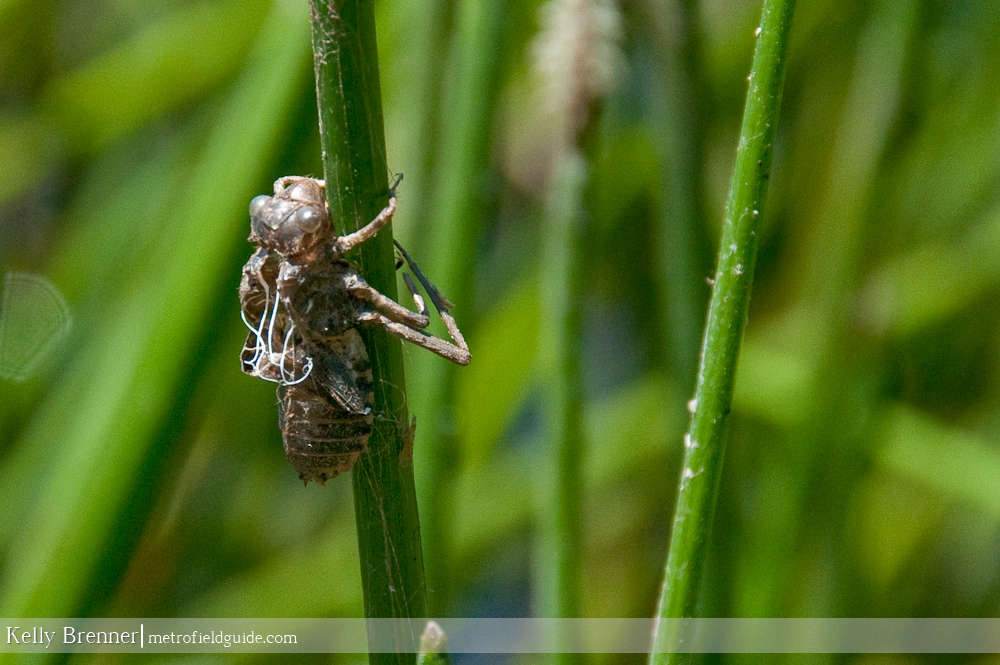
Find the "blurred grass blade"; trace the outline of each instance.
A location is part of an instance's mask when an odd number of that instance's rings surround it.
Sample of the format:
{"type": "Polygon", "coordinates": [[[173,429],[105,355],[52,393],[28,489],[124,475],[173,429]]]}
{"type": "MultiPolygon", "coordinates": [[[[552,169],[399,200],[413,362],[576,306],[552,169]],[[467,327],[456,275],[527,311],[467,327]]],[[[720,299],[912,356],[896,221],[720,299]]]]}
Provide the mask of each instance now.
{"type": "Polygon", "coordinates": [[[671,365],[678,374],[681,383],[694,383],[697,366],[697,351],[705,311],[707,290],[700,288],[710,270],[708,244],[703,222],[702,170],[704,163],[704,95],[701,67],[697,4],[691,0],[677,0],[665,3],[661,0],[644,0],[644,17],[649,16],[646,29],[652,32],[658,67],[651,98],[657,155],[660,186],[655,188],[661,217],[656,233],[656,272],[659,280],[658,289],[662,303],[659,315],[664,321],[663,329],[671,343],[666,351],[671,365]]]}
{"type": "Polygon", "coordinates": [[[797,411],[800,428],[791,432],[791,441],[809,441],[814,445],[792,445],[769,459],[782,470],[762,488],[762,504],[769,519],[760,521],[747,537],[750,544],[742,554],[743,565],[755,574],[741,576],[737,584],[740,615],[769,616],[781,611],[780,600],[792,587],[785,572],[795,562],[795,526],[814,514],[815,508],[809,506],[811,480],[840,464],[851,465],[850,441],[832,444],[833,433],[847,431],[848,423],[862,423],[870,407],[848,408],[845,401],[858,392],[861,376],[850,369],[844,350],[854,343],[855,332],[851,330],[852,310],[867,240],[878,227],[868,222],[873,185],[900,108],[907,47],[918,24],[914,5],[883,0],[871,4],[853,62],[853,71],[836,130],[815,224],[804,226],[805,242],[800,261],[790,267],[787,280],[796,285],[796,304],[763,335],[780,341],[786,356],[797,356],[809,381],[798,388],[795,398],[781,405],[788,413],[797,411]],[[844,388],[852,384],[854,393],[844,388]]]}
{"type": "MultiPolygon", "coordinates": [[[[784,67],[794,0],[765,0],[754,58],[722,236],[714,288],[710,304],[690,426],[685,438],[685,454],[657,618],[694,616],[724,455],[726,416],[730,413],[735,369],[747,314],[756,258],[758,234],[770,169],[784,77],[784,67]]],[[[667,624],[657,624],[649,661],[656,665],[688,661],[691,655],[677,653],[678,635],[673,631],[659,628],[667,624]]]]}
{"type": "Polygon", "coordinates": [[[810,346],[816,365],[826,360],[837,337],[828,333],[842,328],[855,287],[866,234],[870,233],[866,220],[873,187],[884,151],[900,109],[900,95],[908,43],[916,23],[917,11],[911,4],[884,0],[871,4],[871,15],[861,35],[853,71],[833,147],[816,222],[808,227],[801,262],[794,266],[796,298],[814,330],[824,337],[810,346]]]}
{"type": "Polygon", "coordinates": [[[1000,282],[1000,261],[996,258],[1000,243],[1000,209],[994,209],[981,221],[960,236],[928,240],[911,251],[897,255],[875,270],[863,293],[863,313],[870,327],[894,337],[911,335],[944,320],[992,293],[1000,282]]]}
{"type": "MultiPolygon", "coordinates": [[[[468,0],[457,6],[456,31],[449,56],[449,67],[445,75],[442,108],[449,109],[441,129],[441,142],[427,222],[433,220],[414,252],[442,292],[457,305],[455,315],[459,322],[468,321],[473,292],[470,278],[476,253],[476,235],[483,214],[484,164],[488,163],[491,129],[501,60],[497,57],[507,10],[505,3],[488,0],[468,0]]],[[[430,598],[431,613],[440,614],[448,607],[448,554],[451,540],[449,480],[456,467],[455,427],[451,417],[453,367],[430,354],[420,354],[413,356],[410,392],[420,425],[416,434],[415,452],[428,572],[428,587],[434,591],[430,598]]]]}
{"type": "Polygon", "coordinates": [[[393,152],[389,167],[402,169],[406,173],[405,204],[397,213],[396,222],[404,245],[418,250],[420,225],[426,220],[433,177],[439,157],[441,125],[446,121],[441,113],[443,84],[445,69],[441,64],[442,46],[448,44],[458,3],[448,0],[410,0],[394,3],[394,10],[385,17],[400,34],[395,41],[405,44],[406,57],[390,59],[384,69],[396,84],[385,89],[387,105],[385,112],[387,137],[398,146],[393,152]]]}
{"type": "Polygon", "coordinates": [[[581,555],[582,541],[582,460],[584,454],[582,424],[582,385],[579,341],[582,337],[581,306],[584,267],[582,262],[584,191],[586,187],[588,168],[581,155],[569,149],[558,156],[550,187],[550,200],[544,236],[543,309],[546,313],[540,331],[543,347],[541,374],[545,391],[546,422],[545,463],[540,465],[541,474],[537,481],[540,492],[539,572],[535,580],[536,612],[540,617],[571,618],[580,616],[581,555]]]}
{"type": "Polygon", "coordinates": [[[52,453],[43,477],[19,479],[42,485],[24,527],[10,542],[0,607],[7,616],[74,616],[86,594],[88,581],[136,484],[156,481],[136,475],[172,403],[186,391],[187,377],[213,303],[236,279],[226,271],[233,251],[245,234],[246,199],[263,174],[258,170],[277,145],[281,124],[275,120],[287,117],[304,70],[305,23],[300,11],[285,2],[277,2],[265,19],[269,27],[250,55],[248,66],[219,112],[215,127],[167,219],[142,221],[161,226],[165,241],[161,250],[150,254],[142,272],[135,275],[134,290],[114,305],[101,327],[73,361],[66,377],[43,403],[18,446],[42,448],[52,453]],[[47,428],[50,418],[61,423],[55,430],[47,428]]]}
{"type": "Polygon", "coordinates": [[[882,431],[883,439],[875,457],[885,468],[933,489],[945,497],[963,502],[989,516],[992,520],[1000,522],[1000,494],[995,489],[1000,486],[1000,452],[991,443],[977,436],[943,424],[907,406],[898,405],[885,413],[882,431]]]}
{"type": "Polygon", "coordinates": [[[503,296],[478,319],[476,331],[469,337],[470,347],[476,351],[475,361],[458,373],[455,380],[455,411],[460,414],[472,414],[476,416],[462,418],[456,423],[465,455],[464,465],[473,467],[488,463],[501,436],[528,397],[537,375],[538,331],[541,319],[541,309],[539,289],[539,273],[532,270],[511,285],[503,296]],[[481,395],[489,393],[491,400],[483,400],[481,395]],[[496,376],[504,376],[502,383],[495,380],[496,376]]]}
{"type": "Polygon", "coordinates": [[[268,4],[265,0],[229,0],[225,2],[207,2],[192,4],[141,31],[117,47],[52,82],[43,94],[43,104],[46,111],[66,132],[74,152],[91,150],[187,102],[222,82],[243,64],[261,24],[259,18],[267,12],[268,4]],[[217,39],[220,29],[224,29],[228,36],[237,38],[217,39]],[[112,82],[113,103],[109,103],[108,82],[112,82]],[[150,95],[149,90],[157,90],[160,94],[150,95]]]}
{"type": "Polygon", "coordinates": [[[0,180],[0,203],[26,191],[64,160],[93,152],[114,140],[195,99],[224,82],[240,68],[252,47],[260,25],[259,17],[268,10],[266,0],[228,0],[224,2],[202,2],[186,6],[147,26],[114,48],[75,69],[53,79],[42,92],[38,108],[32,114],[5,119],[0,132],[0,156],[20,165],[0,180]],[[227,39],[218,39],[219,29],[226,30],[227,39]]]}
{"type": "MultiPolygon", "coordinates": [[[[55,250],[46,272],[66,296],[75,322],[66,348],[75,348],[94,343],[94,333],[100,334],[106,315],[102,303],[114,301],[135,288],[130,278],[142,270],[157,228],[153,221],[167,218],[166,209],[180,187],[185,165],[190,161],[193,131],[147,148],[139,165],[131,146],[95,163],[88,173],[66,215],[73,222],[55,250]],[[136,224],[136,220],[147,220],[151,223],[136,224]]],[[[52,453],[51,446],[13,446],[0,467],[0,476],[10,480],[0,484],[0,504],[7,508],[0,513],[0,543],[9,544],[13,530],[25,519],[25,512],[34,502],[41,485],[34,480],[38,468],[44,468],[52,453]]],[[[0,404],[3,429],[11,432],[24,415],[38,406],[40,391],[51,386],[28,384],[0,404]]],[[[32,439],[38,441],[55,441],[64,435],[71,414],[68,409],[52,410],[50,401],[46,416],[34,417],[32,439]]],[[[59,384],[83,385],[84,376],[69,377],[64,374],[57,379],[59,384]]],[[[77,362],[75,372],[83,369],[77,362]]],[[[87,372],[94,367],[85,363],[87,372]]]]}

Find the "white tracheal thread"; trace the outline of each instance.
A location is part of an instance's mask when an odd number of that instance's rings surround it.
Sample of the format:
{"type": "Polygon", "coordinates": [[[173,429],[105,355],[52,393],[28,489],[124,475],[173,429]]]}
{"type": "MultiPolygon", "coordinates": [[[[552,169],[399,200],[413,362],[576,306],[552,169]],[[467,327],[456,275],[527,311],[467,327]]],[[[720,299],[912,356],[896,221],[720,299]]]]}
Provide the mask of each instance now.
{"type": "Polygon", "coordinates": [[[270,290],[264,281],[257,279],[264,289],[265,295],[264,313],[259,324],[255,327],[247,319],[245,314],[241,309],[241,318],[255,339],[254,357],[243,363],[251,368],[251,373],[264,380],[284,385],[294,385],[302,382],[310,375],[314,363],[310,356],[305,359],[305,372],[297,378],[285,368],[285,360],[290,352],[294,352],[294,346],[290,346],[295,325],[291,325],[285,335],[280,353],[275,352],[273,342],[275,324],[278,317],[280,301],[280,292],[275,294],[274,304],[271,306],[270,290]],[[272,378],[260,372],[259,365],[261,357],[266,354],[268,363],[278,368],[279,378],[272,378]],[[263,333],[266,324],[267,330],[266,342],[263,333]]]}
{"type": "Polygon", "coordinates": [[[262,337],[262,330],[266,316],[266,312],[269,307],[270,297],[269,290],[264,283],[265,295],[265,316],[262,316],[259,326],[255,328],[247,319],[245,311],[241,308],[240,314],[241,318],[245,325],[252,334],[256,341],[254,346],[255,350],[255,355],[249,361],[243,360],[244,364],[252,368],[256,367],[264,348],[262,337]]]}

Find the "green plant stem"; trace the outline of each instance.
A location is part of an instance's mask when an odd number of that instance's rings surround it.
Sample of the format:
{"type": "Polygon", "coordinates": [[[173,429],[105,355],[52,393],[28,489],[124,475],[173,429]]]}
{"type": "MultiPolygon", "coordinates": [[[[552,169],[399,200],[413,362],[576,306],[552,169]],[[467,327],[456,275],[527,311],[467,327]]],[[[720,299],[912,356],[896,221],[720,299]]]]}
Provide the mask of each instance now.
{"type": "MultiPolygon", "coordinates": [[[[375,422],[366,454],[359,459],[353,474],[354,499],[366,617],[418,618],[426,614],[423,562],[412,463],[412,440],[405,403],[401,343],[381,330],[364,330],[375,386],[375,422]]],[[[373,7],[372,0],[310,0],[321,141],[328,205],[341,234],[358,229],[374,217],[388,199],[387,174],[373,7]]],[[[362,245],[354,259],[371,285],[392,298],[396,296],[393,251],[389,228],[362,245]]],[[[371,654],[370,663],[413,663],[413,654],[371,654]]]]}
{"type": "MultiPolygon", "coordinates": [[[[735,368],[747,314],[756,258],[758,234],[770,168],[784,76],[784,64],[794,0],[765,0],[755,53],[722,235],[714,286],[707,321],[689,430],[685,437],[685,453],[657,618],[694,616],[725,449],[724,427],[731,405],[735,368]]],[[[654,635],[650,662],[656,665],[688,661],[691,655],[679,653],[678,633],[658,625],[654,635]]]]}

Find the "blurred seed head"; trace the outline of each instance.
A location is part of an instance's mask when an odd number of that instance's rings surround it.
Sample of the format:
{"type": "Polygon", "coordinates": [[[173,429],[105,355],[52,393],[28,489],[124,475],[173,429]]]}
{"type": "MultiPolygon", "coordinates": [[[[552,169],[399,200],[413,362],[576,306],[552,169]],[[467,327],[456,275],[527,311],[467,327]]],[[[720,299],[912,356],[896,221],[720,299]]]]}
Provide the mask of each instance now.
{"type": "Polygon", "coordinates": [[[620,48],[621,32],[621,17],[614,0],[549,0],[540,9],[540,30],[533,43],[534,65],[540,81],[543,104],[562,131],[565,139],[574,142],[589,122],[592,104],[610,92],[620,71],[624,68],[624,58],[620,48]]]}

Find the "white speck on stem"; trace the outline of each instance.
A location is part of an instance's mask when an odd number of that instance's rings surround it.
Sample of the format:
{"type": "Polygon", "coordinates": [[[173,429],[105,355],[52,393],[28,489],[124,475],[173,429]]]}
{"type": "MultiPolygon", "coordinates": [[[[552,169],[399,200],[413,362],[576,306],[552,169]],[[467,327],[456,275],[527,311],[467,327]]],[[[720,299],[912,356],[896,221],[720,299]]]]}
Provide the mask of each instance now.
{"type": "Polygon", "coordinates": [[[762,31],[761,27],[759,26],[755,29],[754,33],[754,37],[759,37],[762,31]]]}
{"type": "Polygon", "coordinates": [[[760,213],[760,211],[756,209],[755,209],[751,211],[754,216],[758,216],[760,213]]]}
{"type": "Polygon", "coordinates": [[[696,477],[700,472],[696,473],[689,467],[685,467],[682,473],[682,481],[688,481],[696,477]]]}
{"type": "Polygon", "coordinates": [[[693,415],[697,409],[698,402],[697,398],[693,398],[687,402],[687,409],[689,413],[693,415]]]}
{"type": "Polygon", "coordinates": [[[736,275],[742,275],[743,273],[743,266],[742,264],[738,264],[732,268],[733,272],[736,275]]]}

